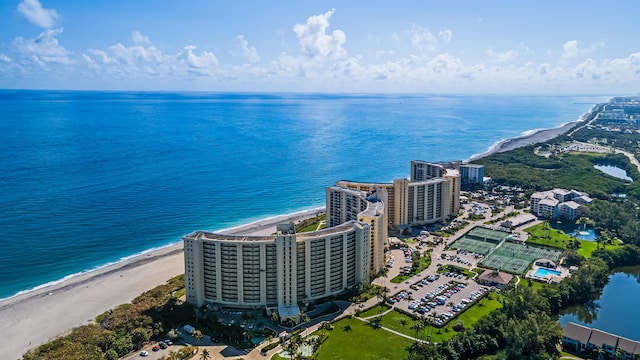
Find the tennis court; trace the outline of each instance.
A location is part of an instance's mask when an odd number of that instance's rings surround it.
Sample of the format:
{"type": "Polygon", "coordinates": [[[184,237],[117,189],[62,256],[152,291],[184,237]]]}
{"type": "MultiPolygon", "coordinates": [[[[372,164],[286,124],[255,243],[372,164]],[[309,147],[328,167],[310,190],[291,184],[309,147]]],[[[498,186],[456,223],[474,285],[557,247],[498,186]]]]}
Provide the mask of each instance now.
{"type": "Polygon", "coordinates": [[[523,274],[533,261],[540,258],[544,258],[557,261],[561,252],[554,249],[511,242],[507,240],[510,234],[507,232],[490,229],[482,227],[475,227],[451,244],[451,248],[464,250],[474,253],[482,254],[486,256],[479,265],[516,274],[523,274]]]}
{"type": "Polygon", "coordinates": [[[506,240],[502,245],[497,248],[484,259],[480,264],[484,266],[513,273],[523,274],[533,261],[539,258],[546,258],[557,262],[561,252],[553,249],[508,242],[506,240]]]}
{"type": "Polygon", "coordinates": [[[520,259],[509,256],[506,256],[498,254],[491,254],[484,259],[481,263],[482,266],[507,272],[517,274],[523,274],[530,265],[532,261],[528,260],[520,259]]]}
{"type": "Polygon", "coordinates": [[[509,235],[509,233],[480,227],[475,227],[451,244],[452,248],[463,250],[474,253],[486,255],[491,251],[502,241],[509,235]]]}

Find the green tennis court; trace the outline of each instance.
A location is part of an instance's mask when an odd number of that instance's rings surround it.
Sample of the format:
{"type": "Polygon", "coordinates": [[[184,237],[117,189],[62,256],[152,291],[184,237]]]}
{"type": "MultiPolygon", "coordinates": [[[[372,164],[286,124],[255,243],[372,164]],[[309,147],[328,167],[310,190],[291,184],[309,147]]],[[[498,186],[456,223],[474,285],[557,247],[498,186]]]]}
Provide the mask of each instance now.
{"type": "Polygon", "coordinates": [[[486,255],[492,250],[501,242],[510,235],[509,233],[480,227],[475,227],[462,236],[457,240],[451,244],[452,248],[463,250],[470,252],[486,255]]]}
{"type": "Polygon", "coordinates": [[[508,272],[520,274],[524,273],[533,261],[540,258],[544,258],[557,261],[561,252],[553,249],[527,245],[518,243],[513,243],[505,241],[502,245],[498,247],[481,262],[481,265],[492,268],[502,270],[508,272]]]}
{"type": "Polygon", "coordinates": [[[480,264],[483,266],[508,272],[518,274],[523,274],[533,261],[540,258],[544,258],[557,261],[561,252],[553,249],[537,246],[526,245],[508,240],[510,234],[507,232],[489,229],[482,227],[475,227],[451,244],[451,248],[463,250],[475,253],[482,254],[486,256],[480,264]]]}

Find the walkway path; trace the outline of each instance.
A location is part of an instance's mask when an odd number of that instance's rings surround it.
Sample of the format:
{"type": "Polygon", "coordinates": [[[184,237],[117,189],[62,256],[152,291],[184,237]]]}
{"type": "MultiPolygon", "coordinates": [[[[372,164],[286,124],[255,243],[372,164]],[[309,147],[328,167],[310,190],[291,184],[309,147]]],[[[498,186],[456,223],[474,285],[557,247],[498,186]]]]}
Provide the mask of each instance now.
{"type": "MultiPolygon", "coordinates": [[[[405,334],[383,326],[379,325],[377,327],[397,335],[411,340],[414,341],[425,343],[427,343],[427,341],[416,338],[405,334]]],[[[373,323],[367,319],[369,318],[356,318],[359,320],[371,325],[373,323]]],[[[389,309],[392,310],[394,309],[389,309]]]]}
{"type": "Polygon", "coordinates": [[[625,155],[633,165],[635,165],[638,170],[639,173],[640,171],[640,163],[637,158],[633,154],[623,150],[615,148],[615,149],[612,150],[616,153],[619,153],[625,155]]]}

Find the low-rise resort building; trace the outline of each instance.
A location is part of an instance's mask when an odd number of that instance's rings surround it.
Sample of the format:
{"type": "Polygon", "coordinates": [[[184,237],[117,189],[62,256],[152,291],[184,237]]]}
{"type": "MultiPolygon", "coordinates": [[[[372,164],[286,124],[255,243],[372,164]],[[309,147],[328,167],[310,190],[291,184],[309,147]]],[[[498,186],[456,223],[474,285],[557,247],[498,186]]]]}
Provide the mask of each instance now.
{"type": "Polygon", "coordinates": [[[610,357],[614,357],[618,359],[636,359],[640,354],[640,342],[632,340],[612,334],[596,329],[571,322],[564,326],[563,331],[562,341],[564,349],[580,353],[597,352],[600,350],[610,357]]]}
{"type": "Polygon", "coordinates": [[[592,203],[592,199],[585,193],[574,190],[558,189],[554,189],[546,191],[533,193],[530,198],[531,212],[536,215],[544,218],[555,219],[561,217],[571,220],[577,219],[581,214],[581,205],[588,205],[592,203]]]}

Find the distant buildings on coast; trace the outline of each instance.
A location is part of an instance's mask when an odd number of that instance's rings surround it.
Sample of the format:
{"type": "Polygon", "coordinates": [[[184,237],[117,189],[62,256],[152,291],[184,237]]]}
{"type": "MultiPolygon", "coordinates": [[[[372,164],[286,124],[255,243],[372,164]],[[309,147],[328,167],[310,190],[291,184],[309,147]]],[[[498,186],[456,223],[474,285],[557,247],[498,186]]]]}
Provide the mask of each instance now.
{"type": "Polygon", "coordinates": [[[444,221],[458,214],[460,203],[461,168],[467,182],[482,179],[484,169],[479,165],[466,166],[458,163],[457,168],[421,161],[412,161],[410,177],[383,184],[340,181],[326,189],[326,229],[296,234],[294,224],[278,224],[274,235],[262,236],[229,235],[202,231],[194,232],[183,237],[184,244],[186,295],[187,301],[198,307],[208,304],[232,308],[277,309],[280,316],[295,316],[298,312],[298,304],[322,301],[351,289],[362,282],[367,282],[385,267],[384,249],[387,243],[389,227],[417,226],[444,221]]]}
{"type": "Polygon", "coordinates": [[[608,123],[617,124],[635,125],[640,124],[640,96],[636,96],[634,97],[615,97],[608,103],[603,105],[603,108],[598,115],[596,120],[604,124],[608,123]]]}

